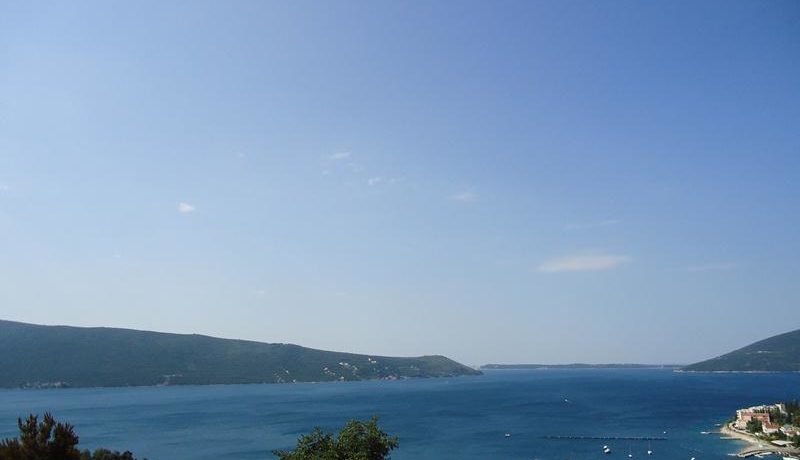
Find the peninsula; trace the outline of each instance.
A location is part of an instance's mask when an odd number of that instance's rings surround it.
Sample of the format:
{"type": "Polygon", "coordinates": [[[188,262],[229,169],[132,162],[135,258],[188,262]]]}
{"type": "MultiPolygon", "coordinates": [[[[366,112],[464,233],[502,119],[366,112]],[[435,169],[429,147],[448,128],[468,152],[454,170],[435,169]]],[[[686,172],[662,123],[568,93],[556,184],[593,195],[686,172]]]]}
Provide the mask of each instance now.
{"type": "Polygon", "coordinates": [[[60,326],[44,326],[0,320],[0,387],[10,388],[25,387],[35,388],[226,384],[324,382],[381,379],[391,380],[418,377],[445,377],[480,374],[481,372],[442,356],[390,357],[325,351],[289,344],[280,344],[216,338],[202,335],[186,335],[111,328],[91,328],[60,326]]]}
{"type": "Polygon", "coordinates": [[[800,372],[800,329],[771,337],[760,341],[723,355],[684,367],[680,371],[691,372],[800,372]]]}

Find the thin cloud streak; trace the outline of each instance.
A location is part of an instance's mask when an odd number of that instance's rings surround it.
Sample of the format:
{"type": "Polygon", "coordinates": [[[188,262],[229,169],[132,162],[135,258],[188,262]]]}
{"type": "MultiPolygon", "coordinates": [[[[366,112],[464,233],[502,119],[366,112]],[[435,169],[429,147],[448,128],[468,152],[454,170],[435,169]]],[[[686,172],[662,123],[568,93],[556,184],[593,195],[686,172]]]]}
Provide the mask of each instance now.
{"type": "Polygon", "coordinates": [[[330,160],[337,161],[345,160],[350,158],[351,156],[351,152],[340,152],[332,154],[328,157],[330,160]]]}
{"type": "Polygon", "coordinates": [[[474,192],[468,191],[463,191],[458,193],[457,193],[450,196],[450,200],[455,201],[466,203],[473,202],[477,200],[477,196],[474,192]]]}
{"type": "Polygon", "coordinates": [[[594,222],[576,223],[568,224],[564,226],[564,230],[577,230],[594,228],[611,226],[619,224],[621,221],[617,219],[608,219],[606,220],[598,221],[594,222]]]}
{"type": "Polygon", "coordinates": [[[178,205],[178,209],[179,213],[184,214],[192,213],[196,210],[195,206],[185,202],[180,202],[178,205]]]}
{"type": "Polygon", "coordinates": [[[720,271],[728,271],[737,269],[740,265],[733,263],[718,263],[716,264],[710,264],[702,265],[687,267],[686,270],[692,272],[720,271]]]}
{"type": "Polygon", "coordinates": [[[616,268],[631,261],[631,257],[625,255],[603,254],[598,254],[594,255],[587,255],[567,256],[548,260],[542,263],[538,268],[538,272],[549,273],[608,270],[616,268]]]}

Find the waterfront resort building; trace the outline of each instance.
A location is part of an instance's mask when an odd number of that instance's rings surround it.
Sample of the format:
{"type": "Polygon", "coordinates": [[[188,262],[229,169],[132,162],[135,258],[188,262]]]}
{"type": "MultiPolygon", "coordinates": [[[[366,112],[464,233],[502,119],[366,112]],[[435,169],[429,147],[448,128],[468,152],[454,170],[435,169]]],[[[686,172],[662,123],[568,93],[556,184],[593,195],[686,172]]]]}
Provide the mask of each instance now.
{"type": "Polygon", "coordinates": [[[770,416],[768,412],[755,412],[749,409],[742,409],[737,411],[737,419],[734,425],[737,429],[743,430],[747,428],[747,423],[753,421],[759,421],[763,425],[771,422],[770,416]]]}
{"type": "MultiPolygon", "coordinates": [[[[747,428],[747,423],[751,421],[758,421],[764,426],[770,425],[770,430],[772,429],[770,413],[776,411],[783,414],[787,412],[784,404],[774,404],[772,405],[765,405],[755,406],[743,409],[737,410],[737,418],[734,426],[738,429],[743,430],[747,428]]],[[[777,431],[781,428],[776,425],[773,432],[777,431]]],[[[768,433],[765,429],[764,433],[768,433]]]]}

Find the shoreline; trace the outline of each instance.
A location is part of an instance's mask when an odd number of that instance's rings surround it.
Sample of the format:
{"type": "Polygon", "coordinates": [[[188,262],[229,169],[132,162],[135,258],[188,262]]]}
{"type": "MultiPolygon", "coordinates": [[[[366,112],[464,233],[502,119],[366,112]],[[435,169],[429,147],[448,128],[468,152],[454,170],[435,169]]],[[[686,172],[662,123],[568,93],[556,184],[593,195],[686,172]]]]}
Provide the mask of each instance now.
{"type": "Polygon", "coordinates": [[[136,385],[86,386],[44,387],[0,386],[0,391],[58,391],[81,390],[114,389],[135,389],[168,388],[212,387],[231,386],[248,386],[271,385],[280,386],[303,385],[342,384],[377,382],[393,382],[423,380],[448,379],[466,377],[480,377],[486,375],[482,372],[478,374],[465,374],[433,376],[400,376],[396,378],[366,378],[354,380],[330,380],[283,382],[244,382],[222,383],[187,383],[136,385]]]}
{"type": "Polygon", "coordinates": [[[781,371],[759,370],[688,370],[680,368],[673,371],[677,373],[694,374],[779,374],[796,373],[800,373],[800,370],[787,370],[781,371]]]}
{"type": "Polygon", "coordinates": [[[800,454],[800,449],[781,447],[774,445],[769,442],[732,427],[730,423],[724,423],[720,428],[720,434],[733,440],[746,442],[750,445],[743,448],[734,454],[730,454],[741,458],[753,456],[761,453],[765,453],[782,456],[783,455],[790,455],[795,456],[800,454]]]}
{"type": "Polygon", "coordinates": [[[724,423],[720,429],[721,434],[727,437],[734,438],[741,441],[747,442],[750,444],[760,445],[762,444],[761,440],[749,434],[746,434],[734,428],[730,427],[730,423],[724,423]]]}

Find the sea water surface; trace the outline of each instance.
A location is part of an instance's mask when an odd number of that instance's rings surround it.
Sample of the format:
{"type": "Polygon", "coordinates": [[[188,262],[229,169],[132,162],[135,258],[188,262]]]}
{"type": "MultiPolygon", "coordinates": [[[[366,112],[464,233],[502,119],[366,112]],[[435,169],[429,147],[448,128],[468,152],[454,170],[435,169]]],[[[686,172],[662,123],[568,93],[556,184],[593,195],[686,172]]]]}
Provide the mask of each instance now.
{"type": "Polygon", "coordinates": [[[17,435],[16,418],[46,411],[75,425],[83,448],[107,447],[131,452],[151,460],[224,460],[271,459],[270,450],[291,447],[298,436],[318,426],[334,431],[348,419],[379,416],[382,428],[400,438],[400,448],[392,454],[392,459],[596,459],[623,458],[686,459],[725,459],[743,443],[718,439],[719,435],[702,433],[729,419],[739,407],[800,397],[800,374],[684,374],[665,369],[575,369],[567,370],[497,370],[475,377],[314,384],[201,386],[47,390],[0,390],[0,439],[17,435]],[[663,441],[554,440],[546,436],[666,437],[663,441]],[[614,449],[609,457],[601,453],[603,443],[614,449]],[[649,457],[645,454],[649,446],[655,452],[649,457]]]}

